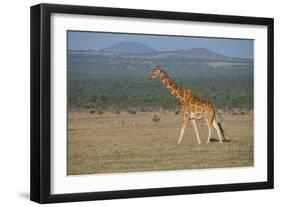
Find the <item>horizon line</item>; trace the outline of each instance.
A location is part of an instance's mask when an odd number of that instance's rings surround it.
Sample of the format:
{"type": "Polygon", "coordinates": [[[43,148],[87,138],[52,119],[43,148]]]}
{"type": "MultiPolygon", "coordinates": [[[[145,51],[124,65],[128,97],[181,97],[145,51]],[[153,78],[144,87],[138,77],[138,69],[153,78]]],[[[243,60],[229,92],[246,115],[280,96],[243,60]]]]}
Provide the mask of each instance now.
{"type": "MultiPolygon", "coordinates": [[[[155,50],[155,52],[148,53],[138,53],[140,54],[148,54],[155,53],[168,52],[172,52],[188,50],[197,49],[204,49],[213,53],[227,57],[236,58],[245,59],[249,59],[253,60],[255,58],[247,57],[231,56],[216,52],[208,48],[204,47],[193,47],[181,49],[169,50],[159,50],[144,43],[136,41],[120,41],[120,42],[113,44],[110,46],[97,50],[98,49],[87,48],[83,48],[75,49],[67,48],[68,51],[72,50],[75,51],[92,51],[101,52],[105,49],[113,46],[118,44],[122,42],[130,42],[135,43],[142,44],[155,50]]],[[[137,53],[133,53],[134,55],[139,54],[137,53]]]]}

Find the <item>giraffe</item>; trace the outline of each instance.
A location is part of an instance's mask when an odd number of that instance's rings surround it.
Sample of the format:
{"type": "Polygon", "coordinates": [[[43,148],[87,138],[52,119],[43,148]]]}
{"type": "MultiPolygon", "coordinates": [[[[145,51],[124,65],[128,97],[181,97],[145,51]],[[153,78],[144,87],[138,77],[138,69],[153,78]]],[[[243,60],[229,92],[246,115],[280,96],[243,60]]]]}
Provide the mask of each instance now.
{"type": "Polygon", "coordinates": [[[224,132],[221,126],[216,117],[216,112],[215,107],[209,100],[205,100],[193,93],[192,89],[187,89],[179,86],[170,78],[164,70],[157,66],[152,71],[149,75],[149,79],[151,80],[159,76],[164,85],[172,95],[174,95],[181,104],[181,111],[183,115],[183,123],[179,139],[178,140],[178,145],[181,142],[185,129],[188,125],[189,121],[191,121],[193,125],[195,131],[198,144],[201,144],[201,141],[199,135],[197,126],[196,121],[197,120],[205,118],[208,128],[208,134],[207,143],[210,143],[211,134],[213,127],[214,127],[218,135],[220,143],[223,143],[223,140],[225,140],[224,132]]]}

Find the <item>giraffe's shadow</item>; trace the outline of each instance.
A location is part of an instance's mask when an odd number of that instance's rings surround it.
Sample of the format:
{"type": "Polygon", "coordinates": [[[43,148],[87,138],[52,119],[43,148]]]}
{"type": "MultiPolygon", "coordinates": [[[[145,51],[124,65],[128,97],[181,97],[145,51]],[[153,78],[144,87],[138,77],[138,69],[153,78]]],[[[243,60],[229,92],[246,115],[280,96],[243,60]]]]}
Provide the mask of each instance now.
{"type": "MultiPolygon", "coordinates": [[[[223,140],[223,143],[234,143],[239,142],[237,140],[229,139],[230,138],[223,140]]],[[[217,138],[210,138],[210,142],[213,143],[219,142],[219,139],[217,138]]]]}

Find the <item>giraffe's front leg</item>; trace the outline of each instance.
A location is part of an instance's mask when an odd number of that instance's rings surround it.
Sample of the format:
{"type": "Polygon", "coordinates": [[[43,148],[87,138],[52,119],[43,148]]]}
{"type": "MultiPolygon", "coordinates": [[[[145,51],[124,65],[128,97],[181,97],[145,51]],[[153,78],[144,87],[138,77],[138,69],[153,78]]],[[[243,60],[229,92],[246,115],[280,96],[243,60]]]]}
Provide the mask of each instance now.
{"type": "Polygon", "coordinates": [[[180,136],[177,143],[180,144],[181,141],[185,130],[188,125],[188,116],[184,116],[184,121],[182,127],[180,136]]]}
{"type": "Polygon", "coordinates": [[[198,144],[202,144],[201,143],[198,131],[196,122],[193,118],[192,120],[193,126],[195,131],[198,143],[198,144]]]}
{"type": "Polygon", "coordinates": [[[185,123],[183,123],[180,136],[177,143],[180,144],[180,143],[182,139],[182,137],[184,133],[186,127],[185,123]]]}

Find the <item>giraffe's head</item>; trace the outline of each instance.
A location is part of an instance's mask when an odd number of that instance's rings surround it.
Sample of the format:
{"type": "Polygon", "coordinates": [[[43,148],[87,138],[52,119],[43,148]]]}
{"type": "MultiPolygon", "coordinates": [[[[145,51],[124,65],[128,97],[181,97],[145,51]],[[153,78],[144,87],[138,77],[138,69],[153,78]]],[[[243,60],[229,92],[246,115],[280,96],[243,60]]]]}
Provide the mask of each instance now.
{"type": "Polygon", "coordinates": [[[154,68],[151,72],[148,77],[149,79],[150,80],[151,80],[159,76],[162,70],[160,70],[162,69],[158,66],[154,68]]]}

